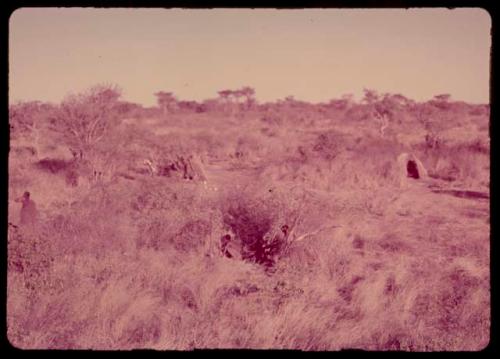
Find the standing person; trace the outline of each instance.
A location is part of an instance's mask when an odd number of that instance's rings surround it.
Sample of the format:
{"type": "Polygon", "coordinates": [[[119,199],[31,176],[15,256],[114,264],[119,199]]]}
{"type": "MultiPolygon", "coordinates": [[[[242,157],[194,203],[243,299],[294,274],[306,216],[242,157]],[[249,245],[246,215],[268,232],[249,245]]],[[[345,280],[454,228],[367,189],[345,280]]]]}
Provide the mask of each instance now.
{"type": "Polygon", "coordinates": [[[18,199],[17,202],[22,202],[22,207],[20,213],[20,223],[22,227],[28,226],[33,227],[37,223],[38,217],[38,211],[35,203],[30,197],[30,192],[26,191],[21,198],[18,199]]]}

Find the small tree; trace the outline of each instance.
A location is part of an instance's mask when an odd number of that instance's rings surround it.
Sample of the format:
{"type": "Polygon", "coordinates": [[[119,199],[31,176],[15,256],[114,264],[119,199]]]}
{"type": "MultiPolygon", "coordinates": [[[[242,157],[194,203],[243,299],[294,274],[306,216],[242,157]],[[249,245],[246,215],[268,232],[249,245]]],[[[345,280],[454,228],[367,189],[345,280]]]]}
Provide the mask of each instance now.
{"type": "Polygon", "coordinates": [[[406,97],[401,94],[391,94],[393,95],[389,95],[390,99],[395,103],[402,107],[406,107],[410,105],[412,101],[406,97]]]}
{"type": "Polygon", "coordinates": [[[362,101],[363,102],[369,105],[371,105],[378,101],[380,96],[379,95],[377,92],[377,91],[369,89],[364,88],[363,90],[364,94],[362,101]]]}
{"type": "Polygon", "coordinates": [[[252,107],[255,103],[255,97],[254,99],[255,94],[255,90],[252,88],[248,86],[246,86],[241,89],[240,90],[241,95],[245,98],[245,107],[248,109],[252,107]]]}
{"type": "Polygon", "coordinates": [[[394,108],[394,104],[388,97],[384,97],[384,99],[380,101],[373,104],[374,109],[373,114],[374,118],[379,122],[380,126],[380,134],[383,138],[385,129],[389,126],[389,120],[392,119],[394,108]]]}
{"type": "Polygon", "coordinates": [[[157,98],[157,101],[158,105],[162,111],[163,115],[165,115],[170,112],[171,112],[177,100],[176,99],[172,92],[166,92],[160,91],[154,94],[157,98]]]}
{"type": "Polygon", "coordinates": [[[450,94],[442,94],[434,96],[434,99],[437,101],[441,101],[446,102],[450,100],[451,96],[450,94]]]}
{"type": "Polygon", "coordinates": [[[237,105],[238,104],[240,103],[240,99],[243,97],[243,93],[241,89],[239,90],[234,90],[232,91],[232,95],[237,105]]]}
{"type": "Polygon", "coordinates": [[[223,90],[218,92],[224,111],[227,111],[228,108],[231,103],[232,100],[231,97],[234,96],[234,91],[230,90],[223,90]]]}
{"type": "Polygon", "coordinates": [[[75,155],[79,160],[89,156],[99,142],[103,141],[111,129],[117,125],[119,120],[118,108],[121,91],[118,87],[109,85],[97,85],[82,93],[66,97],[61,103],[52,121],[55,130],[61,134],[63,139],[69,146],[73,148],[75,155]]]}
{"type": "Polygon", "coordinates": [[[228,101],[229,101],[230,96],[232,95],[233,91],[229,90],[223,90],[218,92],[219,96],[223,102],[228,101]]]}
{"type": "Polygon", "coordinates": [[[451,94],[442,94],[434,96],[434,98],[429,102],[433,105],[441,110],[448,111],[451,107],[451,103],[449,102],[451,98],[451,94]]]}

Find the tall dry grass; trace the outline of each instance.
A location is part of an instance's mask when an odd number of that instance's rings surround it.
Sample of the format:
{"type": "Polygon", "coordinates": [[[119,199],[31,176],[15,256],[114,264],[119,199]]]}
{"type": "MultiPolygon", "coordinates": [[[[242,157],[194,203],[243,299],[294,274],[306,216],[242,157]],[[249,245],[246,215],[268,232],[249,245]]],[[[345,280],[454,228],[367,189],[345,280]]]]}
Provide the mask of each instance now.
{"type": "MultiPolygon", "coordinates": [[[[489,145],[480,142],[445,145],[438,151],[426,149],[423,137],[420,147],[399,143],[395,136],[379,137],[378,125],[370,122],[366,107],[327,111],[320,118],[295,103],[261,111],[259,116],[244,118],[240,129],[227,125],[237,120],[221,113],[209,126],[210,113],[190,114],[168,119],[169,127],[155,120],[148,131],[139,125],[122,124],[94,152],[103,167],[112,160],[113,172],[90,182],[90,170],[79,169],[82,180],[76,187],[68,185],[62,175],[40,167],[41,158],[27,151],[10,152],[9,200],[29,189],[42,212],[37,231],[9,227],[8,262],[7,335],[13,345],[20,348],[165,349],[224,348],[257,348],[319,350],[358,348],[373,350],[479,350],[489,342],[489,279],[488,214],[483,205],[429,193],[417,188],[405,191],[398,190],[399,170],[395,159],[403,151],[414,151],[433,174],[443,177],[456,166],[455,181],[471,187],[489,180],[488,163],[489,145]],[[223,181],[210,193],[201,182],[148,175],[141,161],[149,157],[156,161],[193,153],[224,168],[223,181]],[[229,259],[220,254],[220,237],[229,232],[243,241],[244,260],[229,259]],[[270,233],[278,233],[284,223],[294,230],[285,244],[263,256],[262,250],[270,233]],[[366,125],[362,131],[353,123],[366,125]]],[[[15,223],[20,204],[9,201],[9,221],[15,223]]],[[[396,129],[412,135],[416,131],[407,120],[396,129]]]]}

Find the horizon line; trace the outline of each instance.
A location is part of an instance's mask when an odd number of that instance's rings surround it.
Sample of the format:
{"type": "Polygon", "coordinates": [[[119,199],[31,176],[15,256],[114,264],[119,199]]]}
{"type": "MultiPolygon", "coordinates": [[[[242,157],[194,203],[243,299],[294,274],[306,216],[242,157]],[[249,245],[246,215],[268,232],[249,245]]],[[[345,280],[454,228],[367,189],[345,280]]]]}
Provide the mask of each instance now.
{"type": "MultiPolygon", "coordinates": [[[[284,100],[288,97],[292,97],[295,101],[313,104],[324,104],[336,100],[341,100],[345,97],[351,97],[353,103],[361,103],[363,96],[352,92],[346,92],[339,96],[334,96],[328,99],[322,100],[311,100],[300,98],[292,94],[285,95],[281,97],[277,97],[273,99],[259,99],[256,88],[249,86],[255,90],[255,94],[254,98],[258,104],[271,103],[276,103],[284,100]]],[[[418,103],[424,103],[432,100],[437,96],[445,94],[450,95],[449,102],[459,102],[476,105],[491,105],[491,99],[484,102],[476,102],[455,98],[452,94],[444,92],[435,94],[425,99],[416,99],[406,95],[401,92],[387,92],[379,91],[373,88],[365,87],[362,89],[372,90],[382,97],[386,95],[400,95],[411,101],[418,103]]],[[[38,102],[55,105],[62,103],[68,96],[82,94],[94,86],[90,86],[80,91],[69,91],[59,100],[48,100],[28,98],[9,98],[8,102],[9,106],[18,103],[38,102]]],[[[201,103],[211,100],[215,100],[219,98],[218,93],[220,91],[228,90],[235,91],[245,87],[245,85],[233,88],[226,88],[216,91],[213,97],[208,97],[201,99],[186,98],[178,96],[175,91],[168,89],[157,89],[152,92],[151,96],[154,100],[156,92],[168,92],[172,93],[176,101],[180,102],[185,101],[191,101],[201,103]]],[[[127,98],[127,91],[119,85],[115,84],[98,83],[95,85],[110,85],[115,86],[122,92],[119,100],[147,107],[153,107],[157,106],[156,101],[152,104],[142,102],[127,98]]]]}

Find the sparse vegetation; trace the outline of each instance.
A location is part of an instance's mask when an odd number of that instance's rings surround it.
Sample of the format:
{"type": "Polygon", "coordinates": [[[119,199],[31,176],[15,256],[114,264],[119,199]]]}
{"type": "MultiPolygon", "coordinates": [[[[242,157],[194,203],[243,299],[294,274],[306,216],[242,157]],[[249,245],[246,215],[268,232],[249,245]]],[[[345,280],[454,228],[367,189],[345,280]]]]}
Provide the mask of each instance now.
{"type": "Polygon", "coordinates": [[[489,210],[487,200],[450,195],[465,190],[489,194],[489,106],[456,103],[445,94],[421,104],[401,96],[366,90],[363,103],[355,103],[349,95],[323,104],[310,104],[290,98],[275,103],[257,104],[252,87],[219,92],[220,100],[179,102],[171,93],[158,92],[158,109],[120,102],[120,91],[114,86],[97,86],[84,93],[70,96],[60,104],[20,103],[10,106],[11,148],[9,163],[8,306],[8,336],[11,343],[19,348],[168,349],[218,348],[277,348],[315,350],[358,348],[381,350],[479,350],[489,342],[489,210]],[[415,152],[428,170],[433,191],[423,185],[400,189],[396,159],[401,152],[415,152]],[[19,205],[12,200],[29,189],[41,212],[36,233],[18,226],[19,205]],[[241,242],[242,261],[221,255],[220,240],[227,233],[241,242]],[[383,115],[389,120],[382,137],[377,116],[383,115]]]}

